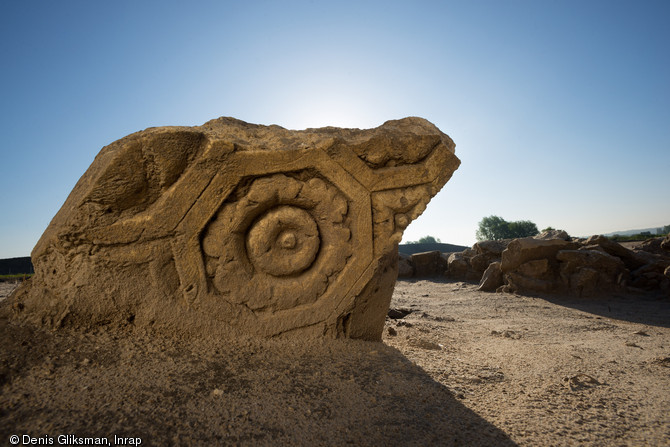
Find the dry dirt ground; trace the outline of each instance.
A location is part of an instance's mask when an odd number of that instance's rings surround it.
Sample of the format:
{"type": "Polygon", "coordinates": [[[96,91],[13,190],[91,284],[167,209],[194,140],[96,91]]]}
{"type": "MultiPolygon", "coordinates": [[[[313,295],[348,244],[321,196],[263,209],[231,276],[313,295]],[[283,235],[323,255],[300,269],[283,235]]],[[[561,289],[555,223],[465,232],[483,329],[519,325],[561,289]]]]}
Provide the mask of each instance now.
{"type": "MultiPolygon", "coordinates": [[[[307,342],[284,340],[189,340],[142,332],[132,326],[100,329],[93,333],[48,332],[16,324],[9,315],[9,300],[0,305],[0,445],[9,445],[11,435],[25,435],[58,445],[64,435],[114,443],[124,436],[141,440],[143,445],[351,445],[374,446],[474,445],[569,446],[670,445],[670,299],[639,295],[586,300],[481,293],[471,284],[438,280],[398,281],[392,304],[395,319],[388,319],[382,344],[338,339],[307,342]]],[[[0,297],[7,295],[12,286],[0,282],[0,297]]]]}

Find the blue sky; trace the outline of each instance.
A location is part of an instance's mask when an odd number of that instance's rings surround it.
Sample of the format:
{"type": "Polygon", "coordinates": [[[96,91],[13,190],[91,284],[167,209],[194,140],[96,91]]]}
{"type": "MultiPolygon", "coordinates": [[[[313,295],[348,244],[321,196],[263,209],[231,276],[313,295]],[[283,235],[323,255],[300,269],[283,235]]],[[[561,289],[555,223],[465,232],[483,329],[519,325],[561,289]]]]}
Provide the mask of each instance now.
{"type": "Polygon", "coordinates": [[[670,26],[670,1],[388,1],[141,1],[38,1],[2,2],[0,17],[1,97],[0,187],[5,203],[0,214],[0,258],[28,255],[57,210],[102,147],[130,133],[157,125],[198,125],[221,115],[261,124],[276,124],[293,129],[330,125],[363,128],[375,127],[387,120],[416,115],[428,119],[453,138],[462,166],[424,212],[405,232],[405,241],[431,234],[445,242],[472,245],[479,220],[494,213],[508,220],[531,220],[541,228],[552,225],[577,236],[670,224],[670,26]]]}

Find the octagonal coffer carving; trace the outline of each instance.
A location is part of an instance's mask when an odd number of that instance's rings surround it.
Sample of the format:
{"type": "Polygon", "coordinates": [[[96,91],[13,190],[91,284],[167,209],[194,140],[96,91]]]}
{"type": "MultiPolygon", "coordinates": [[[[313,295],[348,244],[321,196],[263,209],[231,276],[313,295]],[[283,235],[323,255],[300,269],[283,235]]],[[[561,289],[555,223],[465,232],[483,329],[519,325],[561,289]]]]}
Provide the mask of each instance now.
{"type": "Polygon", "coordinates": [[[432,196],[436,194],[459,166],[452,140],[434,125],[418,117],[388,121],[375,129],[339,129],[331,127],[296,131],[274,126],[255,125],[231,118],[219,118],[197,127],[158,127],[131,134],[103,148],[51,222],[31,254],[36,274],[26,286],[15,294],[13,308],[21,308],[20,318],[55,328],[65,325],[90,329],[109,324],[128,325],[190,336],[227,336],[247,335],[299,337],[345,337],[380,340],[397,273],[397,246],[408,223],[419,216],[432,196]]]}
{"type": "Polygon", "coordinates": [[[344,268],[353,253],[351,230],[350,208],[346,196],[327,180],[307,171],[291,174],[279,174],[256,178],[238,187],[217,212],[202,233],[201,244],[208,281],[211,291],[230,303],[244,304],[254,311],[263,310],[277,311],[315,302],[322,296],[344,268]]]}

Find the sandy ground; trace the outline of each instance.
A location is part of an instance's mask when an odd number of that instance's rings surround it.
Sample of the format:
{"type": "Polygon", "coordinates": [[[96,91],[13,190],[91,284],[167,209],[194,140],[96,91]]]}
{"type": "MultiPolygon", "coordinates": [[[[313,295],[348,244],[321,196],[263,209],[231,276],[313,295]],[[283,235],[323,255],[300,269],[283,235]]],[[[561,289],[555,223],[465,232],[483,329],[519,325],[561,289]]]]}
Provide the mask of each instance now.
{"type": "MultiPolygon", "coordinates": [[[[670,299],[647,296],[613,297],[594,301],[482,293],[469,283],[423,280],[398,282],[391,307],[399,318],[388,319],[382,344],[338,339],[307,342],[284,340],[185,340],[142,332],[132,326],[100,329],[94,333],[48,332],[18,325],[5,316],[0,321],[0,442],[7,446],[11,435],[28,435],[58,445],[60,435],[106,439],[112,445],[123,437],[140,438],[143,445],[360,445],[365,446],[404,445],[592,445],[605,446],[670,445],[670,299]]],[[[0,298],[12,287],[0,282],[0,298]]]]}
{"type": "Polygon", "coordinates": [[[388,325],[398,335],[385,335],[384,342],[396,348],[456,396],[467,407],[504,432],[520,445],[670,445],[670,300],[637,296],[590,300],[480,293],[470,284],[427,281],[401,282],[397,284],[392,306],[412,310],[411,314],[388,325]]]}

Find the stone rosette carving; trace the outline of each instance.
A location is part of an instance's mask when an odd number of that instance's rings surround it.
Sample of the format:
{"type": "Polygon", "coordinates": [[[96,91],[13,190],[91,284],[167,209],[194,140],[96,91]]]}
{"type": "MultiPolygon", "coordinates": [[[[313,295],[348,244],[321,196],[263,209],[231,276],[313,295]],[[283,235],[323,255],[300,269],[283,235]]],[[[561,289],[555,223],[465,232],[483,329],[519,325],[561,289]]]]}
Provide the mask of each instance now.
{"type": "Polygon", "coordinates": [[[304,181],[282,174],[255,179],[239,199],[225,203],[205,229],[202,240],[202,249],[205,256],[205,270],[214,290],[232,302],[244,304],[256,312],[274,312],[314,303],[340,274],[353,254],[348,202],[344,194],[331,184],[317,177],[312,177],[304,181]]]}
{"type": "Polygon", "coordinates": [[[12,297],[18,316],[51,326],[88,327],[103,324],[128,324],[202,334],[244,333],[265,336],[292,335],[380,339],[397,272],[397,246],[407,225],[417,217],[459,166],[451,139],[425,120],[415,117],[388,122],[378,128],[365,130],[328,128],[291,131],[280,127],[254,125],[230,118],[221,118],[193,128],[177,127],[152,128],[130,135],[103,148],[52,221],[32,253],[36,276],[12,297]]]}

